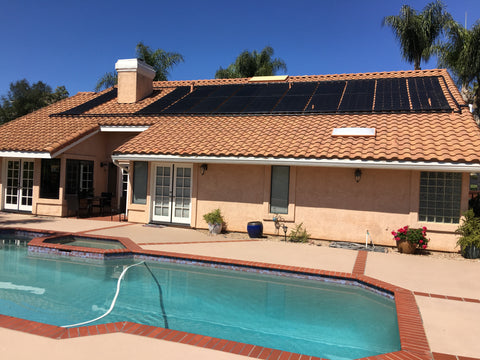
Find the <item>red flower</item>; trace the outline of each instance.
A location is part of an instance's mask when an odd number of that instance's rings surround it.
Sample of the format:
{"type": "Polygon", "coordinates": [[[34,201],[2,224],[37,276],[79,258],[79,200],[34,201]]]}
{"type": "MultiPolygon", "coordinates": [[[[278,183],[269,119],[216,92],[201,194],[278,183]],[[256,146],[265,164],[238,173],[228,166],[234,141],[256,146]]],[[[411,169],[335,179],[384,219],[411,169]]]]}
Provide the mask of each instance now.
{"type": "Polygon", "coordinates": [[[393,231],[390,233],[394,236],[396,236],[396,232],[394,231],[393,231]]]}
{"type": "Polygon", "coordinates": [[[422,246],[424,250],[425,249],[427,248],[427,247],[426,243],[425,245],[422,246]]]}
{"type": "Polygon", "coordinates": [[[419,240],[419,243],[422,244],[423,242],[423,240],[419,240]]]}
{"type": "Polygon", "coordinates": [[[424,225],[424,227],[422,227],[422,229],[424,232],[428,230],[427,229],[424,225]]]}
{"type": "Polygon", "coordinates": [[[400,241],[401,239],[401,238],[397,236],[398,237],[395,237],[396,242],[397,241],[400,241]]]}

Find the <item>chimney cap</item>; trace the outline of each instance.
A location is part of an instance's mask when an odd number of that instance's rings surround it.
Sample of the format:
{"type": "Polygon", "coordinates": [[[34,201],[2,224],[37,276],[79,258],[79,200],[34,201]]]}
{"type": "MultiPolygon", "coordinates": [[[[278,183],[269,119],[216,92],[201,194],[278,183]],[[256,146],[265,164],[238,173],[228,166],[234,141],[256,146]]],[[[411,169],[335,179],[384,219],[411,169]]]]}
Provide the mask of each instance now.
{"type": "Polygon", "coordinates": [[[137,72],[153,80],[155,76],[156,72],[154,68],[143,61],[135,58],[136,59],[120,59],[116,62],[115,67],[116,72],[137,72]]]}

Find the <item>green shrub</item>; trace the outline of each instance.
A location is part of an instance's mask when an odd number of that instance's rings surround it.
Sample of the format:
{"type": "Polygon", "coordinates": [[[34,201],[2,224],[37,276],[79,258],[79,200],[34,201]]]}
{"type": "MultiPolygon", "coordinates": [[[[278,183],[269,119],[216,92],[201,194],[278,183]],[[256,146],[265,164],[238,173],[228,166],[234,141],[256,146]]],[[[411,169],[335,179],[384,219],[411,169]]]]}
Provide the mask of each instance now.
{"type": "Polygon", "coordinates": [[[457,242],[457,246],[461,248],[462,252],[467,246],[471,246],[480,247],[480,218],[475,216],[474,210],[470,209],[464,213],[464,217],[460,226],[456,229],[456,233],[461,236],[460,237],[457,242]]]}
{"type": "Polygon", "coordinates": [[[294,242],[299,242],[303,243],[307,242],[310,236],[307,232],[306,228],[303,227],[303,223],[298,224],[300,225],[295,225],[294,229],[292,229],[289,235],[289,241],[294,242]]]}
{"type": "Polygon", "coordinates": [[[223,224],[224,222],[223,217],[221,214],[220,209],[216,209],[202,216],[207,223],[212,224],[223,224]]]}

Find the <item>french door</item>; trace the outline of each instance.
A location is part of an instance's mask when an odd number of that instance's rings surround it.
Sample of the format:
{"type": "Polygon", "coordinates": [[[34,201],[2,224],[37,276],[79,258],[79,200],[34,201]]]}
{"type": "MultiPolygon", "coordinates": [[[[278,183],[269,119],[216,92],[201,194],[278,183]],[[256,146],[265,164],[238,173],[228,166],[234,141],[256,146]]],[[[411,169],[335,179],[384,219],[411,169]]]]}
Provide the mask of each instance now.
{"type": "Polygon", "coordinates": [[[4,208],[8,210],[32,211],[33,188],[34,166],[34,161],[30,160],[22,160],[7,160],[6,168],[6,180],[4,208]]]}
{"type": "Polygon", "coordinates": [[[192,165],[178,165],[174,164],[166,165],[154,165],[154,175],[153,208],[152,221],[186,224],[190,224],[191,214],[191,193],[192,165]]]}

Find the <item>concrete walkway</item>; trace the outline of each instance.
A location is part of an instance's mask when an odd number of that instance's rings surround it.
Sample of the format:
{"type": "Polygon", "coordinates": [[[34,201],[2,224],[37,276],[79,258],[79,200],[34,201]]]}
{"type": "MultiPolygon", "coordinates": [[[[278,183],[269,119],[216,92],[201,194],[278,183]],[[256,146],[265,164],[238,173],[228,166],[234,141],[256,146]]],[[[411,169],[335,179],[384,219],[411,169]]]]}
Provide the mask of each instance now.
{"type": "MultiPolygon", "coordinates": [[[[433,258],[427,256],[373,253],[366,255],[365,275],[408,289],[413,291],[422,316],[429,345],[436,359],[447,359],[439,354],[450,354],[462,357],[480,358],[480,343],[477,338],[480,333],[480,260],[456,260],[433,258]]],[[[247,237],[233,240],[218,236],[209,236],[199,231],[170,227],[155,227],[136,224],[91,220],[38,217],[0,212],[0,226],[88,233],[94,235],[118,236],[127,237],[145,249],[259,262],[352,273],[358,252],[354,251],[302,244],[285,243],[270,240],[252,241],[247,237]]],[[[90,357],[112,359],[150,358],[157,355],[164,359],[240,359],[245,357],[186,345],[125,334],[113,334],[64,340],[56,340],[0,328],[0,354],[7,359],[25,359],[43,354],[50,359],[62,359],[67,353],[72,359],[90,357]]]]}

